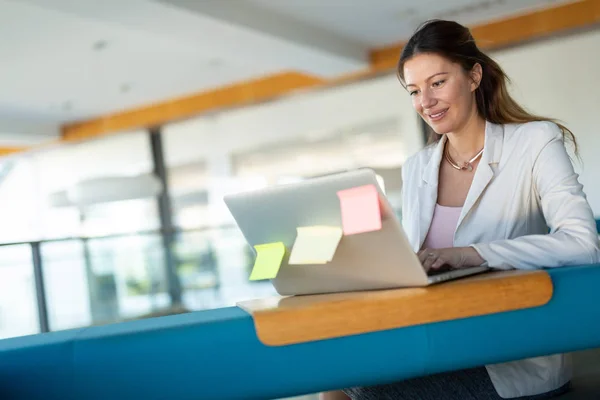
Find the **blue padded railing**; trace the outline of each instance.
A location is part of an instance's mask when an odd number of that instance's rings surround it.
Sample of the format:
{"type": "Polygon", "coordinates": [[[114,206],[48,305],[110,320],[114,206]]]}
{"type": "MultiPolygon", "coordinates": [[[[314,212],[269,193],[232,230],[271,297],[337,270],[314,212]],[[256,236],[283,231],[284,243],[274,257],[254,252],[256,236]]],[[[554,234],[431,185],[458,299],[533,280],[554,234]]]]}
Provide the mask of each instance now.
{"type": "Polygon", "coordinates": [[[600,265],[549,269],[554,287],[553,299],[545,306],[521,310],[281,347],[267,347],[257,339],[252,319],[247,313],[235,307],[11,339],[0,341],[0,397],[13,399],[87,399],[179,399],[273,399],[351,386],[377,384],[440,372],[536,356],[600,347],[600,265]]]}

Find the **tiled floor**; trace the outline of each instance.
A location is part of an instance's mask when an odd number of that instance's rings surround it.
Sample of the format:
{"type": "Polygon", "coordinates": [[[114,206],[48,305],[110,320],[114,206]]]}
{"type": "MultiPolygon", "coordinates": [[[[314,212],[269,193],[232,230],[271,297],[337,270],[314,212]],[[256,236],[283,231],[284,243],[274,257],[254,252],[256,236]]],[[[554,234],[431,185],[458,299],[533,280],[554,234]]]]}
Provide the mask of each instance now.
{"type": "MultiPolygon", "coordinates": [[[[578,352],[573,354],[574,368],[573,390],[569,393],[560,397],[559,400],[600,400],[600,349],[578,352]]],[[[319,396],[313,395],[290,398],[284,400],[317,400],[319,396]]]]}

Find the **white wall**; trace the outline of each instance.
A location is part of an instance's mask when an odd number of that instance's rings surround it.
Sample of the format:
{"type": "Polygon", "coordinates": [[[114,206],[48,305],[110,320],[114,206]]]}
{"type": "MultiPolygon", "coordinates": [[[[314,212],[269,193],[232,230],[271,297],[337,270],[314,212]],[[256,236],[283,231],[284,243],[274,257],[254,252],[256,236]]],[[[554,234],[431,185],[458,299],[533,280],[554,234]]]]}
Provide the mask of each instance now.
{"type": "Polygon", "coordinates": [[[336,131],[373,123],[392,118],[397,119],[399,132],[405,141],[407,153],[411,153],[422,146],[418,122],[410,103],[410,99],[393,74],[350,85],[336,87],[309,93],[294,95],[284,99],[172,124],[164,128],[164,138],[167,151],[166,158],[168,165],[173,166],[212,157],[216,153],[227,154],[243,152],[282,142],[308,137],[317,137],[330,134],[336,131]]]}
{"type": "Polygon", "coordinates": [[[581,174],[580,179],[596,216],[600,217],[600,136],[598,119],[600,103],[600,80],[598,74],[600,70],[600,28],[592,31],[546,41],[498,52],[492,54],[500,63],[513,82],[513,92],[518,100],[532,112],[561,120],[575,134],[579,144],[582,163],[574,159],[576,170],[581,174]]]}

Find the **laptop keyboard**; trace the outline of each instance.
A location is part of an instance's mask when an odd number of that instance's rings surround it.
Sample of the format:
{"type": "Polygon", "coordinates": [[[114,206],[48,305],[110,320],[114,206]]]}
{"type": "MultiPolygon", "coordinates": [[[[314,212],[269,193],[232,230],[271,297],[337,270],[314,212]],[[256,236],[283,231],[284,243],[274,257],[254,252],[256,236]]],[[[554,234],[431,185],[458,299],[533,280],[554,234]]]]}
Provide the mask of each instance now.
{"type": "Polygon", "coordinates": [[[448,272],[455,270],[450,266],[451,265],[446,264],[441,267],[437,269],[430,269],[427,273],[428,276],[434,276],[448,272]]]}

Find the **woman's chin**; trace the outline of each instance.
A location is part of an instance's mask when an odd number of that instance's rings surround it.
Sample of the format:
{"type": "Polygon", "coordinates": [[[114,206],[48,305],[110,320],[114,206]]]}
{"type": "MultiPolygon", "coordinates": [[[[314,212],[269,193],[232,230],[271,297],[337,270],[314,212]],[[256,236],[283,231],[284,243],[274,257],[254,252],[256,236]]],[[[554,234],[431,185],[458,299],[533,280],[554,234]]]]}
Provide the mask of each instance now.
{"type": "Polygon", "coordinates": [[[452,130],[451,127],[447,124],[428,123],[428,124],[433,131],[434,132],[439,135],[443,135],[453,131],[452,130]]]}

